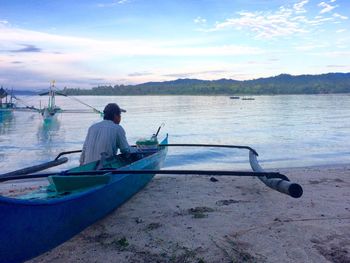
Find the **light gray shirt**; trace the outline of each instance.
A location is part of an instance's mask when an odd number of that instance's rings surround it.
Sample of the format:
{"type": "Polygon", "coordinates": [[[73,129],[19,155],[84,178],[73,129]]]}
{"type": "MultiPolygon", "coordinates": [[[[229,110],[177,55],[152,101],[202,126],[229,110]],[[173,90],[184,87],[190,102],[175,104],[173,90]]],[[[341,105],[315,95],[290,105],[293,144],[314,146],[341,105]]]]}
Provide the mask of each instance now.
{"type": "Polygon", "coordinates": [[[116,155],[119,147],[121,153],[125,153],[134,152],[134,148],[130,147],[127,141],[124,129],[120,125],[116,124],[112,121],[108,120],[104,120],[92,125],[89,129],[83,146],[82,153],[80,159],[80,165],[81,165],[102,159],[101,158],[101,153],[107,153],[107,156],[111,156],[116,155]]]}

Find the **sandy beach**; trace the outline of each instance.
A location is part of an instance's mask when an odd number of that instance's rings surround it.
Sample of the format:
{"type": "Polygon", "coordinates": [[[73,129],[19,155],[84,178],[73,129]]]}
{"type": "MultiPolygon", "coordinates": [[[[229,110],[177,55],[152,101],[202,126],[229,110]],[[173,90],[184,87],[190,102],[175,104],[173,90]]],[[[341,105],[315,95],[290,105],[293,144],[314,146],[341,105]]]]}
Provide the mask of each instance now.
{"type": "Polygon", "coordinates": [[[326,166],[318,167],[283,169],[275,170],[285,174],[293,181],[302,184],[305,194],[298,200],[270,189],[256,178],[230,177],[216,177],[217,182],[213,182],[207,176],[156,176],[145,188],[117,210],[60,246],[28,262],[34,263],[43,262],[222,262],[350,262],[350,166],[326,166]]]}

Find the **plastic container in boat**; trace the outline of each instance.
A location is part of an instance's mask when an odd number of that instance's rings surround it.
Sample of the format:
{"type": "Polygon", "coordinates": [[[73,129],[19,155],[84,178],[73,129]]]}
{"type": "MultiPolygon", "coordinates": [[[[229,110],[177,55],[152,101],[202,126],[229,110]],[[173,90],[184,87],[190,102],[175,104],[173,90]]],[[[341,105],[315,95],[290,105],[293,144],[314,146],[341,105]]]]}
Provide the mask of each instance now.
{"type": "Polygon", "coordinates": [[[152,137],[147,139],[148,138],[142,138],[138,140],[137,139],[136,145],[138,149],[145,150],[157,150],[159,143],[157,138],[154,134],[152,137]]]}

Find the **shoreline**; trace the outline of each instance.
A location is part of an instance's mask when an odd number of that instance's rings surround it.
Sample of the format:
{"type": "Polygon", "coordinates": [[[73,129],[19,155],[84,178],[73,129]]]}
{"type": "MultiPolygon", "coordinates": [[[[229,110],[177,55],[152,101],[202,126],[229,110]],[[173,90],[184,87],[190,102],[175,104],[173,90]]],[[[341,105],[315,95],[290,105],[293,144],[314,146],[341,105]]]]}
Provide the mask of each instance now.
{"type": "Polygon", "coordinates": [[[350,165],[322,166],[275,169],[286,174],[294,182],[299,183],[303,186],[304,194],[300,199],[294,199],[271,189],[255,178],[239,177],[216,177],[217,182],[210,181],[210,176],[157,176],[141,191],[120,207],[107,216],[68,241],[52,250],[27,262],[188,262],[334,262],[350,262],[350,170],[350,165]]]}

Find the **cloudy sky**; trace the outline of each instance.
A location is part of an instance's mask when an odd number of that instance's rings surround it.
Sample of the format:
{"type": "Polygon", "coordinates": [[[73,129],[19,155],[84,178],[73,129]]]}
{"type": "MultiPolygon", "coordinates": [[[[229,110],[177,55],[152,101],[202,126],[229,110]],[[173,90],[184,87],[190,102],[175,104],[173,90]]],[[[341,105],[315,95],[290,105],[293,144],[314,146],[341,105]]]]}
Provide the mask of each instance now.
{"type": "Polygon", "coordinates": [[[113,84],[133,84],[151,81],[161,81],[182,78],[217,79],[228,78],[240,80],[272,76],[284,73],[296,75],[303,74],[317,74],[331,72],[350,72],[350,1],[346,0],[206,0],[57,0],[0,0],[0,84],[7,88],[28,89],[48,87],[50,80],[56,80],[57,87],[64,86],[86,88],[98,85],[113,84]]]}

